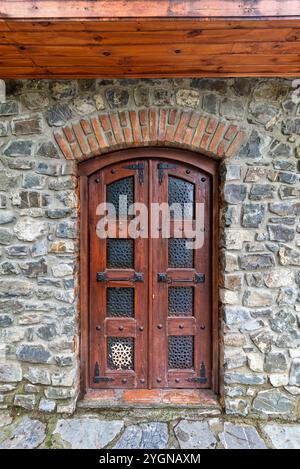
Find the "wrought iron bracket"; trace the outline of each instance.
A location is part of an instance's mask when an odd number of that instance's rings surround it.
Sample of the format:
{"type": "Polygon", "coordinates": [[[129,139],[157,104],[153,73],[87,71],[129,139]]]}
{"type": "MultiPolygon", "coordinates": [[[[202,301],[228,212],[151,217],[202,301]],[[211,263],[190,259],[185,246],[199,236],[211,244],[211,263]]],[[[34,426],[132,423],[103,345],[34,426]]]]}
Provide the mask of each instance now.
{"type": "Polygon", "coordinates": [[[124,165],[123,168],[126,169],[137,170],[138,172],[138,179],[140,184],[142,185],[144,181],[144,164],[142,163],[138,163],[136,164],[132,164],[124,165]]]}
{"type": "Polygon", "coordinates": [[[189,279],[172,278],[170,277],[165,273],[158,273],[158,282],[169,283],[204,283],[205,281],[205,274],[201,273],[196,273],[193,278],[189,279]]]}
{"type": "Polygon", "coordinates": [[[97,362],[95,363],[94,374],[94,380],[93,378],[94,383],[107,382],[115,381],[114,380],[114,378],[106,377],[101,377],[100,374],[100,370],[99,363],[97,362]]]}
{"type": "Polygon", "coordinates": [[[121,278],[114,278],[108,277],[106,272],[102,272],[97,272],[96,275],[96,281],[99,282],[107,282],[111,281],[126,282],[135,282],[140,283],[144,282],[144,274],[140,272],[134,272],[134,273],[133,277],[121,278]]]}
{"type": "Polygon", "coordinates": [[[206,371],[205,365],[203,361],[202,362],[200,368],[200,376],[198,377],[187,378],[187,381],[192,382],[196,382],[201,384],[205,384],[207,382],[206,371]]]}
{"type": "Polygon", "coordinates": [[[176,169],[177,166],[174,164],[162,163],[158,163],[158,176],[159,184],[161,185],[163,181],[164,175],[164,170],[167,169],[176,169]]]}

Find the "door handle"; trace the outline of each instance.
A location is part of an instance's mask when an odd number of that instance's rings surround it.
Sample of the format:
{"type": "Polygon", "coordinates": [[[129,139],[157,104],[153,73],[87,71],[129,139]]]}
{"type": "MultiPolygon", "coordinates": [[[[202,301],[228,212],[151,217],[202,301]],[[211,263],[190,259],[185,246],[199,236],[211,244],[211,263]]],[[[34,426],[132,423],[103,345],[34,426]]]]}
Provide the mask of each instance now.
{"type": "Polygon", "coordinates": [[[162,273],[158,273],[158,282],[167,283],[204,283],[205,281],[205,274],[201,273],[196,273],[192,279],[188,279],[172,278],[167,275],[168,274],[162,273]]]}
{"type": "Polygon", "coordinates": [[[143,282],[144,280],[144,274],[139,272],[134,272],[134,273],[133,277],[121,278],[113,278],[107,277],[107,273],[105,272],[97,272],[96,277],[96,281],[99,282],[108,282],[112,281],[125,282],[143,282]]]}

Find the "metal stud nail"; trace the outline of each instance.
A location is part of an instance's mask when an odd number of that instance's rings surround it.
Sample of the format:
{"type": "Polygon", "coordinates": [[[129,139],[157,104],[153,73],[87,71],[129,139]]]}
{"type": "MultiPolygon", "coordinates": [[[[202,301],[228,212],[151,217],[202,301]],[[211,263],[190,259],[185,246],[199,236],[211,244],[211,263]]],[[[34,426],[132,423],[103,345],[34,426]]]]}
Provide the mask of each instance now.
{"type": "Polygon", "coordinates": [[[99,183],[100,181],[99,177],[98,179],[97,177],[95,180],[96,183],[99,183]]]}

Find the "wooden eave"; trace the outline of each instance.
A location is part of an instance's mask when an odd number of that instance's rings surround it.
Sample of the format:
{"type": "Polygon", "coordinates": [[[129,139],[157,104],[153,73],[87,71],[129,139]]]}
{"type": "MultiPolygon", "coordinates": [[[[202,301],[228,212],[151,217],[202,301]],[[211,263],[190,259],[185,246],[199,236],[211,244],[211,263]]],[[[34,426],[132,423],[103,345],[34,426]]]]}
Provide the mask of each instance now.
{"type": "Polygon", "coordinates": [[[127,0],[93,1],[3,0],[0,4],[0,78],[24,78],[167,77],[193,76],[200,77],[261,76],[296,77],[300,75],[300,0],[281,1],[277,0],[222,0],[218,1],[206,0],[127,0]]]}

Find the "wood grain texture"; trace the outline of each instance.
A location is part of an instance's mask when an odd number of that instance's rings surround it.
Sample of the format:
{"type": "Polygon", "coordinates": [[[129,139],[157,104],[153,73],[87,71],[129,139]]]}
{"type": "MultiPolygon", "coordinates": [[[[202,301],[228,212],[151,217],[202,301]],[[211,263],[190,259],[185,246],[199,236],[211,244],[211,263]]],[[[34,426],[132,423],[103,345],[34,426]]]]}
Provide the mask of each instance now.
{"type": "Polygon", "coordinates": [[[12,1],[2,1],[0,8],[0,65],[2,78],[85,78],[108,77],[112,78],[133,77],[179,77],[192,76],[205,77],[258,76],[298,76],[300,66],[300,4],[298,0],[281,2],[276,0],[253,2],[226,1],[226,13],[224,18],[223,1],[151,1],[145,2],[137,0],[129,1],[47,1],[12,1]]]}

